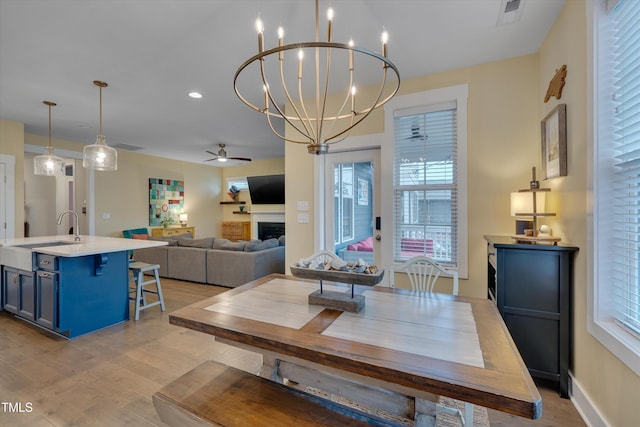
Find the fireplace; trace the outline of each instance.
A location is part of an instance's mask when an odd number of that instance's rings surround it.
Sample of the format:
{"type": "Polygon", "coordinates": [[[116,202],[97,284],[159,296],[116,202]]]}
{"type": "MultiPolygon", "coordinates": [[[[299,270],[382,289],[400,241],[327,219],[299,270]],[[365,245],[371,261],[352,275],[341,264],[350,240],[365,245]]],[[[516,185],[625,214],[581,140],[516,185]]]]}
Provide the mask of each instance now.
{"type": "Polygon", "coordinates": [[[278,238],[285,234],[285,222],[270,222],[262,221],[257,223],[257,235],[258,239],[263,240],[274,238],[278,238]]]}

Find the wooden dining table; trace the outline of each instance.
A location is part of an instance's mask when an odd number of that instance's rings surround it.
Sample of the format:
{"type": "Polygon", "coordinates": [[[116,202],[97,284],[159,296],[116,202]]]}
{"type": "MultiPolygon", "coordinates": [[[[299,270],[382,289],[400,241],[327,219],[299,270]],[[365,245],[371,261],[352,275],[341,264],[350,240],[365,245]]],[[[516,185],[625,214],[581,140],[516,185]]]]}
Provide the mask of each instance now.
{"type": "MultiPolygon", "coordinates": [[[[272,274],[170,313],[170,323],[210,334],[218,341],[263,355],[263,365],[257,375],[313,392],[319,389],[359,404],[416,420],[423,414],[433,415],[433,402],[442,396],[532,419],[541,417],[541,397],[494,303],[488,300],[414,291],[383,286],[356,286],[356,293],[365,297],[364,309],[354,314],[308,303],[308,296],[319,288],[318,281],[277,274],[272,274]]],[[[352,292],[349,286],[324,281],[324,288],[334,291],[352,292]]]]}

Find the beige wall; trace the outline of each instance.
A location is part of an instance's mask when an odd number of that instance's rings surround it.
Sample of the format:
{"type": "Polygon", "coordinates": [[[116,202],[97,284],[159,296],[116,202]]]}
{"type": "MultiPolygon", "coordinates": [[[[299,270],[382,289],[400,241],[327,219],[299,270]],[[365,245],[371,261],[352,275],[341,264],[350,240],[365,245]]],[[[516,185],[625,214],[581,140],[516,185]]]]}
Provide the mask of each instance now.
{"type": "MultiPolygon", "coordinates": [[[[245,166],[223,168],[150,156],[134,152],[118,150],[118,170],[114,172],[94,172],[94,191],[95,235],[120,237],[123,229],[148,227],[148,178],[185,180],[185,210],[189,215],[189,224],[196,227],[197,236],[220,236],[222,220],[238,220],[239,216],[233,215],[231,207],[220,205],[220,201],[227,200],[226,177],[278,174],[284,173],[284,158],[254,161],[245,166]]],[[[23,124],[0,119],[0,153],[16,156],[16,210],[16,236],[23,236],[25,175],[24,166],[24,145],[46,146],[49,138],[23,133],[23,124]]],[[[83,145],[76,142],[53,138],[52,144],[57,153],[63,150],[81,153],[83,145]]],[[[284,211],[284,205],[275,205],[268,208],[258,206],[255,210],[284,211]]],[[[44,180],[48,184],[46,176],[27,180],[27,188],[32,183],[44,180]]],[[[89,233],[88,227],[80,227],[84,235],[89,233]]],[[[86,207],[91,210],[91,204],[89,199],[86,207]]],[[[248,192],[242,195],[249,201],[248,192]]],[[[51,214],[52,222],[55,222],[55,214],[51,214]]],[[[88,172],[84,181],[90,180],[88,172]]],[[[34,196],[40,193],[34,188],[34,196]]],[[[34,156],[26,155],[29,161],[34,156]]],[[[55,200],[49,204],[55,207],[55,200]]],[[[83,181],[77,185],[86,185],[83,181]]]]}
{"type": "Polygon", "coordinates": [[[594,338],[587,331],[587,235],[587,202],[586,197],[587,169],[586,146],[587,142],[586,57],[587,42],[585,1],[580,0],[570,0],[555,23],[540,51],[539,88],[538,102],[540,111],[540,120],[559,103],[567,103],[568,149],[568,176],[544,182],[551,188],[558,215],[552,226],[566,240],[581,248],[575,259],[573,305],[574,356],[572,373],[577,383],[610,426],[636,426],[640,421],[640,377],[624,365],[594,338]],[[555,70],[564,64],[568,65],[566,83],[560,102],[553,98],[545,105],[543,98],[555,70]]]}
{"type": "Polygon", "coordinates": [[[14,182],[15,206],[15,227],[14,236],[19,237],[23,236],[24,232],[23,223],[24,225],[24,187],[22,179],[17,178],[24,176],[24,152],[23,148],[24,134],[24,126],[22,123],[6,120],[0,118],[0,154],[12,155],[15,159],[15,168],[14,170],[16,178],[14,182]]]}
{"type": "MultiPolygon", "coordinates": [[[[486,244],[482,235],[513,233],[515,221],[510,216],[510,192],[529,186],[531,167],[539,165],[538,74],[538,58],[536,54],[523,57],[402,81],[400,95],[468,83],[469,87],[468,112],[468,160],[469,280],[460,280],[460,295],[486,297],[486,244]]],[[[305,148],[292,144],[286,144],[285,165],[287,180],[287,265],[291,265],[301,257],[310,255],[314,250],[314,218],[307,224],[296,224],[295,200],[312,200],[315,193],[313,157],[307,153],[305,148]]],[[[377,113],[359,132],[383,132],[384,121],[382,111],[377,113]]],[[[339,147],[348,147],[348,138],[339,147]]]]}

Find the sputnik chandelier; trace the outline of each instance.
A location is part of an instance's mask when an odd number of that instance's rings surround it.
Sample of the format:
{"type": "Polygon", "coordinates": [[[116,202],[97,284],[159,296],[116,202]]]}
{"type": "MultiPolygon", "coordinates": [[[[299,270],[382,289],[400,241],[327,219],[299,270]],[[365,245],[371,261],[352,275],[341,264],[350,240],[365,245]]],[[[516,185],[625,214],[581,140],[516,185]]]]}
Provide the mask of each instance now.
{"type": "MultiPolygon", "coordinates": [[[[307,145],[310,154],[326,154],[330,145],[344,140],[353,128],[393,97],[399,89],[400,79],[398,68],[387,58],[388,33],[383,30],[381,54],[355,45],[351,39],[348,44],[332,42],[333,9],[328,9],[326,42],[319,40],[318,0],[315,0],[315,41],[284,44],[284,29],[278,27],[278,47],[264,50],[264,27],[261,18],[256,19],[256,29],[258,33],[258,53],[247,60],[237,70],[234,77],[234,89],[240,100],[253,109],[264,114],[271,129],[277,136],[285,141],[307,145]],[[365,73],[378,72],[378,87],[364,91],[356,96],[356,77],[363,78],[365,73]],[[274,127],[273,118],[284,120],[291,130],[285,134],[274,127]],[[285,82],[287,77],[296,82],[290,86],[285,82]],[[311,82],[302,79],[311,74],[311,82]],[[296,97],[292,96],[292,89],[297,91],[296,97]],[[316,61],[304,60],[310,56],[316,61]]],[[[363,86],[371,84],[368,80],[363,86]]]]}

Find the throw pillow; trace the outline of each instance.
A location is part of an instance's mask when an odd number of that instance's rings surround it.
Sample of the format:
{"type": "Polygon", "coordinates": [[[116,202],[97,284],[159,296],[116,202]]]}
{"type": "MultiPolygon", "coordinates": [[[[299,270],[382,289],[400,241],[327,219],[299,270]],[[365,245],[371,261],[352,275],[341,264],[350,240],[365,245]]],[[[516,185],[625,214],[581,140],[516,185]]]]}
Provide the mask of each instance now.
{"type": "Polygon", "coordinates": [[[285,246],[286,244],[286,240],[285,235],[281,235],[278,239],[279,245],[281,246],[285,246]]]}
{"type": "Polygon", "coordinates": [[[148,234],[133,234],[130,236],[134,239],[143,240],[148,240],[149,236],[148,234]]]}

